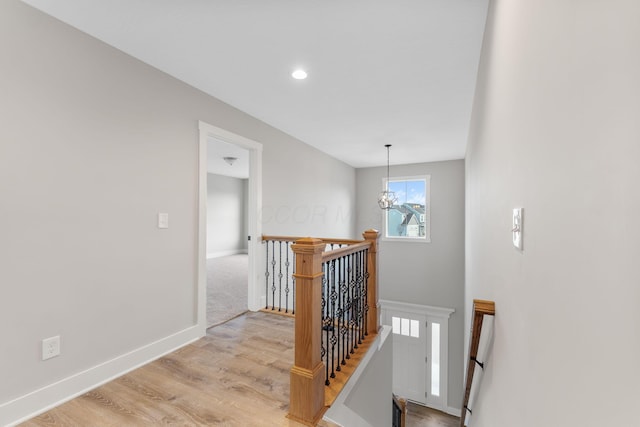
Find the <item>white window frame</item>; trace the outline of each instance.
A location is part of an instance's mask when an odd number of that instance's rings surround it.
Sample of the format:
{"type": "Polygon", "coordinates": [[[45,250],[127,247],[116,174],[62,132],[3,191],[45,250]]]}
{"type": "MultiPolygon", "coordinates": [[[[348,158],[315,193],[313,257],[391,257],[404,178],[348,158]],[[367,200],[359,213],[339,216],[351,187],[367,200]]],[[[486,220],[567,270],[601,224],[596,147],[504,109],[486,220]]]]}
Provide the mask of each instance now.
{"type": "Polygon", "coordinates": [[[388,190],[388,182],[409,181],[425,180],[425,237],[396,236],[388,236],[388,210],[383,210],[383,225],[382,240],[385,241],[406,242],[423,243],[431,243],[431,216],[430,205],[431,185],[430,183],[431,175],[419,175],[415,176],[408,176],[384,178],[382,180],[382,191],[388,190]]]}

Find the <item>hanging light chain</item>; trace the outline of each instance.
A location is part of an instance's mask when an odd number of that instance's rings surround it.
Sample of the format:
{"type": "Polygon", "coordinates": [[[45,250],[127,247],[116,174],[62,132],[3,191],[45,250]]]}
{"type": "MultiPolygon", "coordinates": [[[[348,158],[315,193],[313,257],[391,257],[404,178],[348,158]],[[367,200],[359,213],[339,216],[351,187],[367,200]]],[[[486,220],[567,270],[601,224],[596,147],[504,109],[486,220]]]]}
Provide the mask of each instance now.
{"type": "Polygon", "coordinates": [[[386,189],[380,193],[378,200],[379,207],[385,210],[391,210],[397,201],[397,197],[393,191],[389,191],[390,167],[390,163],[389,150],[392,144],[386,144],[385,146],[387,149],[387,178],[386,189]]]}

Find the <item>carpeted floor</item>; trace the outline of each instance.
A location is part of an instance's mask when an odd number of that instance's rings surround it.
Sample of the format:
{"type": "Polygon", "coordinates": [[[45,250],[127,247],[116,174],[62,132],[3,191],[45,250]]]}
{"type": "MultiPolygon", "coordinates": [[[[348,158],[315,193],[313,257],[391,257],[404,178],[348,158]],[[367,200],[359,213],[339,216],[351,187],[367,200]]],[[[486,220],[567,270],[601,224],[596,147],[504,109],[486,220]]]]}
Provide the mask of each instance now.
{"type": "Polygon", "coordinates": [[[207,327],[211,327],[227,321],[247,311],[248,264],[248,255],[244,254],[234,255],[209,259],[207,261],[207,327]]]}

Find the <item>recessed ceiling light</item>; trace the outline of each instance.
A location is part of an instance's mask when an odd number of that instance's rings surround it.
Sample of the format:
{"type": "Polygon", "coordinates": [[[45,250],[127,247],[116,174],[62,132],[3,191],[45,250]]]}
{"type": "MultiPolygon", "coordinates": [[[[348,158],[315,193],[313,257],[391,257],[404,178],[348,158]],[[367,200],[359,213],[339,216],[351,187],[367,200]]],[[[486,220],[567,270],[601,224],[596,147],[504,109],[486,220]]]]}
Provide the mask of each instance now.
{"type": "Polygon", "coordinates": [[[304,70],[300,69],[297,69],[291,74],[294,79],[302,80],[307,78],[307,74],[304,70]]]}

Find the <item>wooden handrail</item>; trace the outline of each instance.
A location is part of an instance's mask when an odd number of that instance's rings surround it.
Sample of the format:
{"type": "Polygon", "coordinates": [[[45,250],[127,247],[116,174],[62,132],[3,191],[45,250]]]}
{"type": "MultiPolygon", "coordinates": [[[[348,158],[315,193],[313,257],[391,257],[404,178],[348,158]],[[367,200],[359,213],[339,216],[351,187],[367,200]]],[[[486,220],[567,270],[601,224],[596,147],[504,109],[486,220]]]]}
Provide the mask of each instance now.
{"type": "Polygon", "coordinates": [[[495,316],[495,304],[493,301],[479,300],[474,300],[469,350],[469,357],[467,369],[466,384],[463,402],[462,402],[460,427],[465,427],[467,412],[472,408],[468,408],[473,382],[475,367],[478,362],[477,358],[482,330],[482,327],[485,315],[495,316]]]}
{"type": "MultiPolygon", "coordinates": [[[[319,240],[324,243],[329,244],[343,244],[350,245],[360,243],[362,243],[362,240],[349,239],[331,238],[317,238],[313,238],[319,240]]],[[[262,235],[262,241],[283,241],[294,242],[300,239],[305,238],[309,238],[311,237],[295,236],[280,236],[262,235]]]]}
{"type": "Polygon", "coordinates": [[[360,242],[347,246],[329,251],[323,253],[322,260],[324,262],[328,262],[339,258],[345,256],[353,254],[371,246],[371,242],[364,241],[360,241],[360,242]]]}

